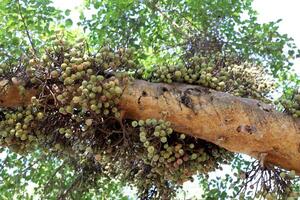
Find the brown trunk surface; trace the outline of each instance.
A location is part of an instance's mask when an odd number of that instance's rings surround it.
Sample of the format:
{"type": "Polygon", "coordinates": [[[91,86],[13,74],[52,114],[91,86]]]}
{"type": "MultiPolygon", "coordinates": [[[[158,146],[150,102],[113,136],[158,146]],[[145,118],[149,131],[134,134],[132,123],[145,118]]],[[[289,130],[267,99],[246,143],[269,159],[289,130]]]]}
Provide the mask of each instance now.
{"type": "MultiPolygon", "coordinates": [[[[151,118],[162,118],[171,122],[173,127],[176,131],[209,141],[227,149],[228,151],[243,153],[259,159],[264,158],[265,162],[269,162],[287,169],[300,173],[300,120],[283,113],[278,112],[269,106],[256,100],[241,98],[225,93],[212,90],[199,86],[175,83],[174,84],[152,83],[140,80],[136,80],[126,86],[122,96],[120,106],[125,112],[125,118],[135,119],[135,120],[151,118]]],[[[30,97],[38,92],[34,90],[27,90],[25,97],[20,97],[17,86],[9,86],[5,93],[0,91],[0,107],[12,107],[26,104],[30,102],[30,97]]]]}

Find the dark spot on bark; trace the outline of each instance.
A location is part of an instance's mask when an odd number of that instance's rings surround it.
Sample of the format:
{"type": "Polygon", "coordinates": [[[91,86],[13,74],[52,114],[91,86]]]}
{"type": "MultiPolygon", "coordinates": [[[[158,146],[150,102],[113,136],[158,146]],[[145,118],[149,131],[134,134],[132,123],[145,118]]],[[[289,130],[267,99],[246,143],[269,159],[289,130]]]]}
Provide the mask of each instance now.
{"type": "Polygon", "coordinates": [[[168,92],[169,90],[165,87],[163,87],[161,88],[163,92],[168,92]]]}
{"type": "Polygon", "coordinates": [[[207,94],[211,93],[210,89],[208,88],[200,88],[202,89],[196,88],[197,90],[207,94]]]}
{"type": "Polygon", "coordinates": [[[212,95],[210,98],[210,101],[213,101],[214,99],[214,97],[212,95]]]}
{"type": "Polygon", "coordinates": [[[275,146],[274,148],[273,146],[273,150],[276,152],[280,151],[279,150],[279,147],[275,146]]]}
{"type": "Polygon", "coordinates": [[[193,107],[192,99],[188,96],[185,94],[181,96],[180,101],[180,102],[186,106],[187,107],[192,109],[193,107]]]}
{"type": "Polygon", "coordinates": [[[225,124],[230,124],[233,120],[234,119],[226,118],[225,120],[225,124]]]}
{"type": "MultiPolygon", "coordinates": [[[[141,96],[139,96],[138,100],[138,104],[142,103],[141,102],[142,97],[144,97],[148,96],[148,93],[144,90],[143,89],[141,96]]],[[[158,99],[157,95],[156,97],[155,95],[155,99],[158,99]]]]}
{"type": "Polygon", "coordinates": [[[147,96],[147,92],[145,91],[143,91],[142,94],[143,97],[147,96]]]}
{"type": "Polygon", "coordinates": [[[192,87],[194,88],[190,88],[186,89],[186,93],[187,91],[189,94],[193,94],[198,95],[202,93],[209,94],[207,93],[211,93],[209,89],[207,88],[203,88],[205,87],[201,88],[203,87],[192,87]]]}
{"type": "Polygon", "coordinates": [[[239,126],[238,126],[236,130],[238,131],[236,132],[247,133],[252,134],[257,132],[257,130],[255,126],[245,125],[241,125],[239,126]]]}

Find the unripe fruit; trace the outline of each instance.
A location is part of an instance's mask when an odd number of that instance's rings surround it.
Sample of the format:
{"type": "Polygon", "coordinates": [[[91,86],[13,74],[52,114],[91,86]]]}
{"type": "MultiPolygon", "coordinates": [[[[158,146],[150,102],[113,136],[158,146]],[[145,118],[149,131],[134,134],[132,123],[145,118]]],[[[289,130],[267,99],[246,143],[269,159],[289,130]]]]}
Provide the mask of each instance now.
{"type": "Polygon", "coordinates": [[[286,177],[286,173],[285,172],[281,172],[280,175],[281,178],[285,178],[286,177]]]}
{"type": "Polygon", "coordinates": [[[59,75],[58,71],[54,70],[55,71],[52,71],[50,75],[51,75],[52,78],[58,78],[59,76],[59,75]]]}
{"type": "Polygon", "coordinates": [[[179,165],[183,164],[183,160],[181,159],[177,159],[176,163],[178,164],[176,165],[179,165]]]}
{"type": "Polygon", "coordinates": [[[104,109],[103,113],[104,115],[108,115],[109,114],[109,110],[108,109],[104,109]]]}
{"type": "Polygon", "coordinates": [[[166,143],[167,142],[167,138],[165,137],[161,137],[160,141],[163,143],[166,143]]]}
{"type": "Polygon", "coordinates": [[[147,138],[145,137],[140,137],[140,141],[144,143],[145,141],[146,143],[147,138]]]}
{"type": "Polygon", "coordinates": [[[175,77],[180,78],[182,75],[181,71],[175,71],[175,77]]]}
{"type": "Polygon", "coordinates": [[[160,132],[156,131],[152,134],[154,134],[154,136],[159,137],[160,136],[160,132]]]}
{"type": "Polygon", "coordinates": [[[137,121],[133,121],[132,124],[133,127],[137,127],[138,126],[138,122],[137,121]]]}
{"type": "Polygon", "coordinates": [[[37,114],[37,118],[38,120],[42,120],[44,117],[44,113],[42,112],[38,112],[37,114]]]}
{"type": "Polygon", "coordinates": [[[76,96],[74,97],[73,98],[73,102],[76,104],[81,102],[81,98],[77,96],[76,96]]]}
{"type": "Polygon", "coordinates": [[[116,86],[114,89],[114,92],[118,95],[122,94],[123,91],[122,90],[120,87],[116,86]]]}
{"type": "Polygon", "coordinates": [[[93,111],[95,111],[99,108],[94,104],[90,106],[90,109],[93,111]]]}
{"type": "Polygon", "coordinates": [[[65,133],[65,129],[64,128],[60,128],[59,131],[60,134],[64,134],[65,133]]]}
{"type": "Polygon", "coordinates": [[[154,153],[155,149],[153,146],[149,146],[147,149],[148,153],[154,153]]]}
{"type": "Polygon", "coordinates": [[[139,120],[138,124],[140,125],[138,126],[144,126],[144,124],[145,124],[143,120],[139,120]]]}
{"type": "Polygon", "coordinates": [[[68,65],[66,63],[62,63],[61,66],[61,67],[64,71],[66,69],[68,65]]]}
{"type": "Polygon", "coordinates": [[[146,137],[146,134],[148,133],[144,132],[140,132],[139,136],[140,134],[140,137],[146,137]]]}

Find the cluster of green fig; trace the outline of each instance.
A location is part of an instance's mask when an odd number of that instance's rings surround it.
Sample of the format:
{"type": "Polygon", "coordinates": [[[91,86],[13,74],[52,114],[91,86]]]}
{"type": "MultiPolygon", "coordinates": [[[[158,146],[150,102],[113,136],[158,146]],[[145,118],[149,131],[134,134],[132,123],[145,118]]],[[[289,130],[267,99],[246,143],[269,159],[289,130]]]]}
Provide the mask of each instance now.
{"type": "Polygon", "coordinates": [[[0,122],[0,141],[1,145],[10,146],[14,150],[20,153],[25,151],[27,149],[31,148],[31,146],[37,139],[36,135],[32,133],[32,128],[35,127],[35,123],[42,121],[44,117],[44,113],[37,110],[30,106],[25,108],[19,107],[15,111],[11,111],[5,112],[5,114],[0,122]]]}
{"type": "MultiPolygon", "coordinates": [[[[103,75],[94,75],[93,69],[88,69],[85,71],[81,71],[85,74],[85,78],[73,76],[72,71],[68,72],[70,68],[66,67],[64,73],[70,75],[66,77],[63,77],[65,87],[66,86],[66,90],[57,96],[57,100],[64,106],[60,107],[59,112],[62,114],[73,114],[75,110],[84,113],[88,112],[97,114],[99,116],[100,114],[106,116],[113,113],[115,117],[119,118],[120,116],[117,106],[120,97],[122,93],[122,89],[119,84],[119,80],[113,77],[109,79],[105,79],[103,75]],[[78,84],[79,88],[72,87],[74,81],[78,84]]],[[[89,65],[91,63],[87,62],[83,65],[85,66],[89,65]]],[[[67,63],[63,63],[62,66],[66,64],[67,63]]]]}
{"type": "Polygon", "coordinates": [[[269,80],[263,68],[258,65],[247,63],[241,63],[233,58],[228,58],[224,61],[224,56],[217,52],[214,56],[194,56],[183,62],[176,65],[161,65],[153,67],[148,73],[149,75],[145,78],[155,82],[164,82],[168,83],[177,82],[184,82],[186,83],[200,85],[214,89],[219,91],[228,92],[237,96],[254,98],[261,100],[265,100],[274,87],[273,81],[269,80]]]}
{"type": "Polygon", "coordinates": [[[280,102],[283,106],[286,112],[287,112],[293,116],[295,118],[299,118],[300,116],[300,88],[294,88],[291,94],[284,94],[282,98],[281,97],[280,102]]]}
{"type": "Polygon", "coordinates": [[[228,153],[206,142],[189,138],[183,134],[173,133],[169,122],[154,119],[138,122],[138,126],[132,127],[130,123],[121,119],[120,112],[118,106],[123,90],[121,85],[129,80],[127,73],[134,72],[137,65],[133,61],[134,49],[121,49],[113,51],[109,46],[104,46],[94,55],[90,55],[87,51],[83,40],[78,40],[75,45],[59,39],[52,41],[52,48],[46,50],[44,55],[39,58],[35,57],[24,61],[24,69],[23,73],[16,74],[11,80],[13,84],[18,86],[21,96],[29,85],[39,91],[39,96],[33,97],[30,105],[16,109],[2,110],[4,117],[0,119],[1,136],[0,140],[2,145],[7,146],[19,153],[26,153],[35,148],[39,148],[49,155],[62,157],[62,159],[71,157],[78,161],[76,167],[85,166],[91,163],[101,169],[101,173],[105,174],[113,179],[120,179],[133,184],[139,189],[139,196],[147,196],[154,186],[156,195],[163,194],[169,197],[175,194],[175,187],[179,186],[183,181],[190,179],[193,174],[199,172],[206,173],[215,169],[225,160],[228,153]],[[146,135],[141,134],[139,129],[144,129],[146,135]],[[146,183],[142,182],[144,174],[147,178],[146,183]],[[153,135],[153,140],[148,139],[149,134],[153,135]]]}
{"type": "MultiPolygon", "coordinates": [[[[54,134],[45,134],[46,130],[51,130],[55,127],[48,127],[47,122],[48,115],[50,115],[53,113],[45,113],[41,107],[39,107],[37,98],[33,97],[32,100],[32,104],[24,107],[18,107],[12,110],[3,110],[0,112],[4,115],[0,119],[0,145],[9,147],[12,150],[16,152],[21,154],[29,152],[35,148],[39,145],[44,146],[44,144],[48,142],[53,139],[54,134]]],[[[49,123],[50,126],[52,125],[49,123]]]]}
{"type": "MultiPolygon", "coordinates": [[[[31,59],[27,57],[22,61],[23,68],[20,68],[18,72],[10,81],[19,88],[20,95],[24,94],[26,85],[39,90],[39,96],[32,98],[33,103],[26,108],[26,113],[19,111],[21,108],[10,110],[3,110],[5,118],[1,120],[2,139],[3,145],[10,146],[10,140],[16,141],[20,140],[24,141],[42,135],[37,132],[45,132],[56,134],[56,141],[47,134],[40,138],[42,142],[52,143],[48,147],[52,145],[54,149],[63,149],[58,147],[63,146],[63,143],[68,142],[69,147],[73,145],[75,140],[84,140],[87,135],[95,134],[92,127],[108,118],[112,117],[116,119],[120,119],[120,112],[117,106],[123,90],[119,82],[127,82],[129,76],[124,75],[125,71],[135,70],[136,64],[133,60],[134,53],[134,49],[130,49],[122,48],[114,50],[108,46],[104,46],[93,55],[89,53],[84,40],[79,38],[74,44],[61,39],[59,35],[51,39],[50,48],[45,49],[45,53],[39,57],[33,56],[31,59]],[[37,119],[33,113],[29,114],[29,110],[37,114],[37,119]],[[12,136],[15,131],[16,135],[12,136]]],[[[6,74],[7,78],[11,74],[6,74]]],[[[24,149],[22,144],[20,149],[24,149]]]]}
{"type": "Polygon", "coordinates": [[[159,196],[163,196],[167,193],[172,194],[174,190],[166,190],[166,184],[171,188],[177,186],[188,180],[192,180],[192,175],[199,173],[207,173],[220,167],[220,164],[230,160],[231,156],[228,152],[215,146],[196,139],[181,133],[173,132],[170,122],[162,120],[150,119],[145,120],[133,121],[132,125],[138,132],[140,143],[140,149],[137,154],[137,158],[141,159],[140,166],[135,175],[135,183],[138,187],[138,189],[147,190],[153,186],[157,188],[157,193],[159,196]]]}
{"type": "Polygon", "coordinates": [[[4,110],[0,112],[0,138],[1,145],[8,146],[20,153],[28,151],[33,148],[40,148],[54,156],[59,156],[63,159],[72,157],[77,161],[76,167],[91,165],[104,175],[113,179],[119,179],[132,184],[138,188],[140,198],[169,198],[174,196],[176,187],[180,186],[185,180],[191,180],[193,175],[199,173],[206,174],[217,169],[232,158],[232,154],[225,150],[205,141],[181,133],[173,132],[170,122],[160,119],[150,119],[135,121],[123,120],[118,106],[123,90],[123,86],[130,80],[131,76],[140,77],[144,72],[144,79],[155,82],[183,82],[200,85],[222,91],[229,92],[237,96],[250,97],[264,100],[273,86],[266,78],[261,76],[263,72],[258,66],[251,65],[246,63],[242,64],[233,59],[222,60],[222,55],[217,54],[213,57],[193,56],[181,64],[175,65],[156,66],[147,72],[135,62],[135,50],[131,48],[113,49],[107,44],[94,54],[90,54],[84,39],[79,39],[74,43],[70,43],[56,36],[51,42],[51,48],[46,49],[44,55],[23,61],[24,65],[24,72],[19,71],[10,81],[19,87],[20,95],[24,94],[25,88],[29,85],[39,91],[39,96],[33,97],[30,105],[14,109],[4,110]]]}

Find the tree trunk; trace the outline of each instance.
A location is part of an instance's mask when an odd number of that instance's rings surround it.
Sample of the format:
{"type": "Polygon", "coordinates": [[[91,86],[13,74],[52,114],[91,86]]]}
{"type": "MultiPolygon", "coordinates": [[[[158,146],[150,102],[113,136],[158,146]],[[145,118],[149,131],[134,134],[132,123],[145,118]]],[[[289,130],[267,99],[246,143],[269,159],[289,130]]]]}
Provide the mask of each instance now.
{"type": "MultiPolygon", "coordinates": [[[[176,83],[172,84],[152,83],[140,80],[136,80],[126,86],[121,99],[120,107],[125,113],[125,118],[133,119],[137,120],[151,118],[162,118],[171,122],[174,130],[214,143],[233,152],[243,153],[290,170],[294,170],[300,174],[300,119],[294,119],[289,115],[276,111],[270,106],[255,100],[237,97],[229,94],[212,90],[199,86],[176,83]]],[[[26,104],[30,102],[30,97],[38,93],[34,90],[27,90],[26,95],[22,98],[18,93],[18,88],[15,86],[9,86],[4,95],[0,89],[0,107],[12,107],[26,104]]]]}

